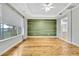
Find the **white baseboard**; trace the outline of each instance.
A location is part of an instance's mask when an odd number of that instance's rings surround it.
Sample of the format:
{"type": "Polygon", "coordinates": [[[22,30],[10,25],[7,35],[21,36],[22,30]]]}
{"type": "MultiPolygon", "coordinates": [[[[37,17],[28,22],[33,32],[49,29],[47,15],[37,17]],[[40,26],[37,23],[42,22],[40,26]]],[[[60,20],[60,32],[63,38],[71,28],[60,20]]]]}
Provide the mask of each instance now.
{"type": "Polygon", "coordinates": [[[8,48],[6,49],[1,53],[0,52],[0,56],[12,48],[24,40],[21,40],[19,41],[8,48]]]}
{"type": "Polygon", "coordinates": [[[57,36],[28,36],[28,38],[57,38],[57,36]]]}
{"type": "Polygon", "coordinates": [[[77,44],[73,42],[66,40],[68,39],[64,39],[60,37],[58,38],[66,42],[68,42],[68,43],[76,46],[79,47],[79,44],[77,44]]]}

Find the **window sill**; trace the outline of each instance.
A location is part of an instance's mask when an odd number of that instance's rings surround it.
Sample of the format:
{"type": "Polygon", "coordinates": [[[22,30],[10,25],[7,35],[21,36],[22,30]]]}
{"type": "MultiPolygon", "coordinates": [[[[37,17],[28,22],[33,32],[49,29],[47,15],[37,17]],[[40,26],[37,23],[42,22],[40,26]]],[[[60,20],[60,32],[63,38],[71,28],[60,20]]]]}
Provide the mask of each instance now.
{"type": "Polygon", "coordinates": [[[19,37],[20,36],[22,36],[22,34],[19,34],[19,35],[8,38],[0,40],[0,42],[2,42],[8,40],[19,37]]]}

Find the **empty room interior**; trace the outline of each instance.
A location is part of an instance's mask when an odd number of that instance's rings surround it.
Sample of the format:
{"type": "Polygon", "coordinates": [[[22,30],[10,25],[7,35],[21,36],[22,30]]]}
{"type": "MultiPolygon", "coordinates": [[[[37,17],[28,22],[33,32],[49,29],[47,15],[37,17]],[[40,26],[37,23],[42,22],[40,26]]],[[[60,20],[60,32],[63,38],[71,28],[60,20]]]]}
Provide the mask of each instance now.
{"type": "Polygon", "coordinates": [[[79,56],[79,32],[78,34],[79,30],[79,3],[0,3],[0,56],[79,56]]]}

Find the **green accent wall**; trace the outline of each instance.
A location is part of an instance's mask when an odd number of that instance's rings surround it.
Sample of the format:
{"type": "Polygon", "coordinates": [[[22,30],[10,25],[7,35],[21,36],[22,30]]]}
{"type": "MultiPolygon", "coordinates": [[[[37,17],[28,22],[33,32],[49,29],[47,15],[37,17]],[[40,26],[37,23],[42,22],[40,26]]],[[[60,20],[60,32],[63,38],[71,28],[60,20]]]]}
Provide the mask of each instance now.
{"type": "Polygon", "coordinates": [[[56,36],[56,19],[28,19],[28,36],[56,36]]]}

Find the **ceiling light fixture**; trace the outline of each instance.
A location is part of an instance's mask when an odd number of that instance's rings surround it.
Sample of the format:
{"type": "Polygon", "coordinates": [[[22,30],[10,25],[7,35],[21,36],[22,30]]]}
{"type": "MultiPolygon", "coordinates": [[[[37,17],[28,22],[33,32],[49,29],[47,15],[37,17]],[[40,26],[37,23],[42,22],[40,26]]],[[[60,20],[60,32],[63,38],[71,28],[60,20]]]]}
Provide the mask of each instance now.
{"type": "Polygon", "coordinates": [[[50,6],[54,3],[44,3],[43,6],[50,6]]]}
{"type": "Polygon", "coordinates": [[[43,6],[45,6],[41,9],[43,9],[47,12],[51,10],[51,9],[55,7],[51,5],[54,3],[44,3],[43,6]]]}

